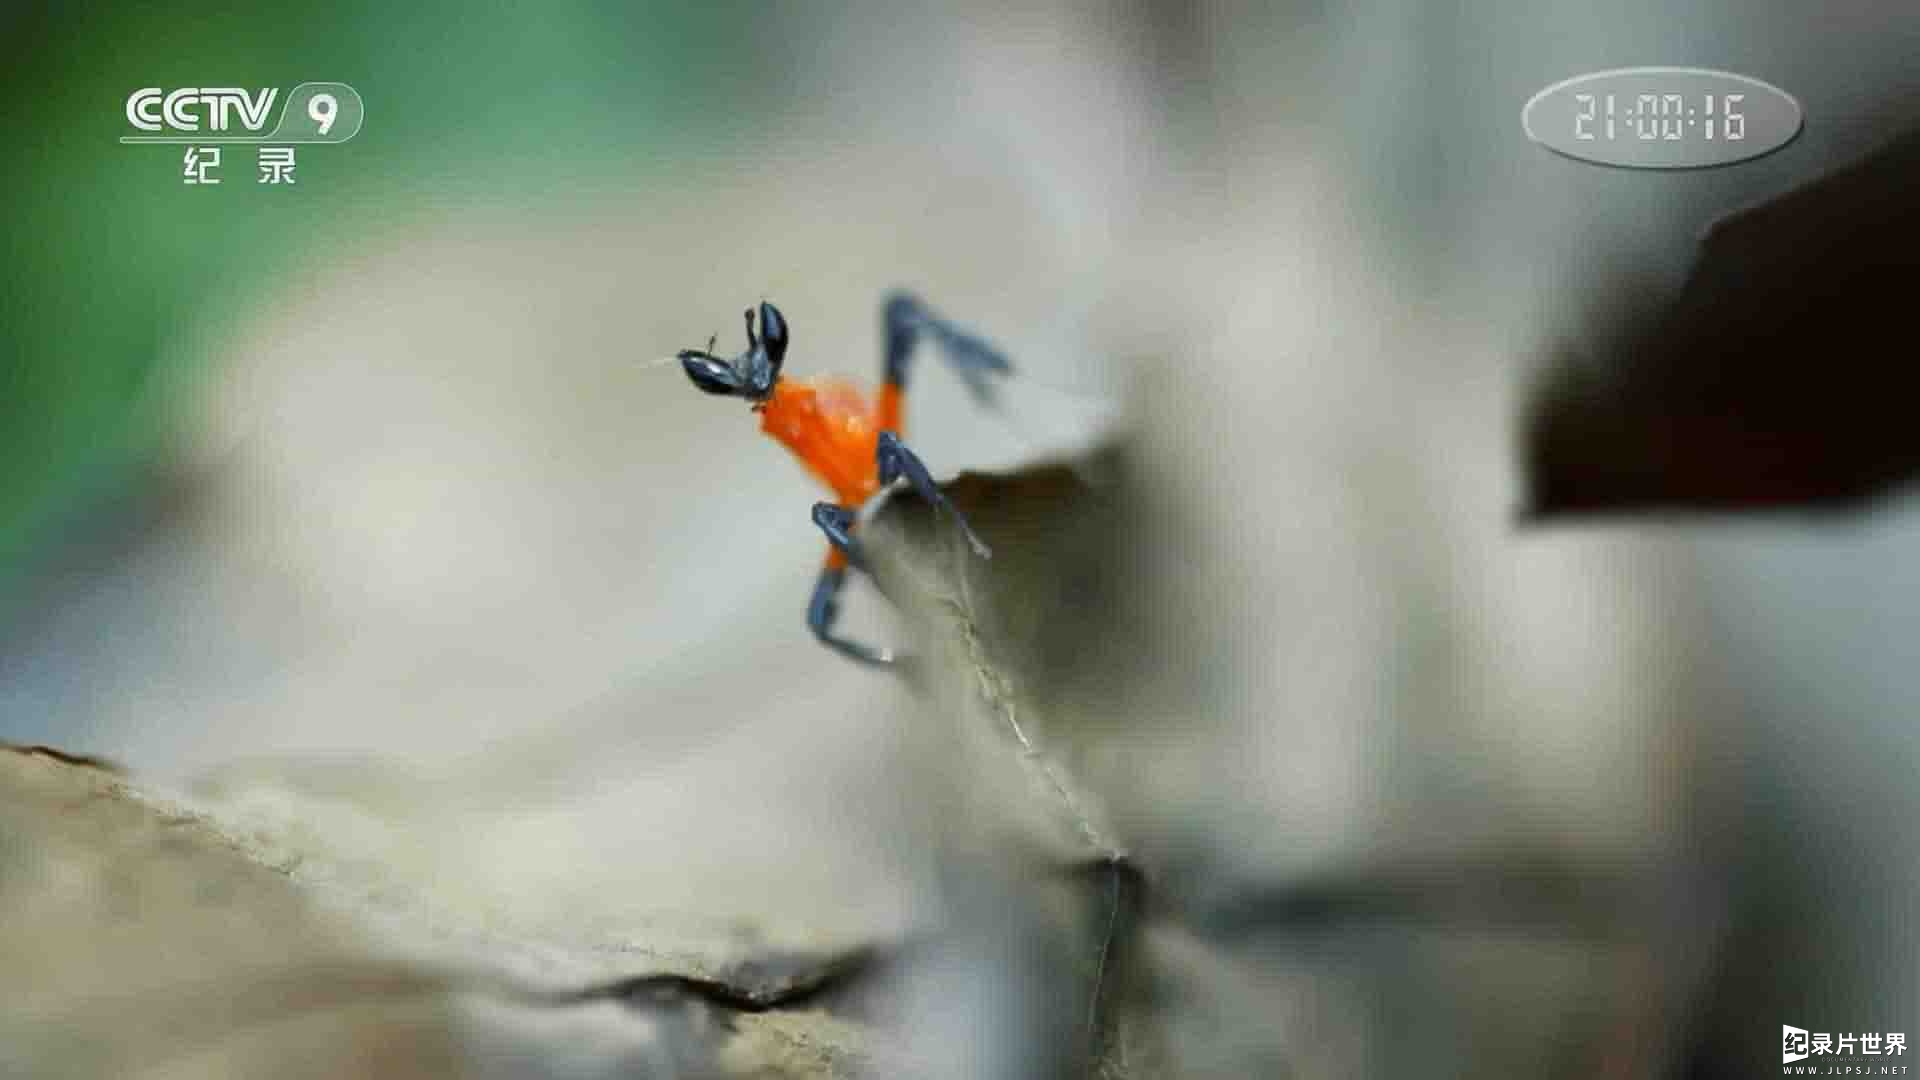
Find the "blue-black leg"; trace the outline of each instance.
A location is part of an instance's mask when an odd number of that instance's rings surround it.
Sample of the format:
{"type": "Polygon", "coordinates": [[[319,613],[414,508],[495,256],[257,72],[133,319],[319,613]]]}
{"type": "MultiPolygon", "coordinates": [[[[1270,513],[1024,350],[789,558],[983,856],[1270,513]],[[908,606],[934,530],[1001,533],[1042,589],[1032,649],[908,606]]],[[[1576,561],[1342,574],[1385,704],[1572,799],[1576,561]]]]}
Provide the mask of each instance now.
{"type": "Polygon", "coordinates": [[[857,515],[853,510],[833,503],[819,502],[812,508],[812,520],[822,531],[833,547],[844,555],[850,564],[864,571],[867,567],[859,542],[852,535],[851,531],[857,515]]]}
{"type": "Polygon", "coordinates": [[[940,345],[946,360],[962,379],[976,402],[982,405],[993,405],[995,386],[991,376],[1010,374],[1011,366],[1004,354],[982,338],[940,317],[913,295],[896,291],[887,297],[882,308],[883,336],[885,344],[884,377],[887,382],[905,389],[909,363],[914,347],[924,335],[940,345]]]}
{"type": "Polygon", "coordinates": [[[885,487],[904,477],[919,495],[938,509],[943,509],[953,518],[976,555],[982,558],[991,558],[991,550],[974,532],[964,516],[942,493],[924,464],[893,432],[881,432],[878,438],[877,460],[880,485],[885,487]]]}
{"type": "Polygon", "coordinates": [[[854,642],[833,633],[832,628],[839,612],[838,597],[846,578],[846,567],[830,564],[821,570],[808,607],[807,618],[809,628],[822,643],[855,661],[875,666],[889,666],[897,659],[891,650],[880,649],[854,642]]]}

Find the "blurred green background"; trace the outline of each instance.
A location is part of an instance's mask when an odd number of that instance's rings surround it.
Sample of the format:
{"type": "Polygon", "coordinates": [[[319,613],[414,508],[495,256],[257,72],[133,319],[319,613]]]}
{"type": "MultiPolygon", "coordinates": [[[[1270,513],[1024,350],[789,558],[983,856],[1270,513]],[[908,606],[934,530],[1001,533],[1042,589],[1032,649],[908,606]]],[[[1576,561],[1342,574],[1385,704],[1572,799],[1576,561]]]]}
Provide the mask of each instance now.
{"type": "Polygon", "coordinates": [[[178,397],[207,364],[209,346],[292,268],[333,258],[367,235],[465,203],[511,204],[533,214],[560,212],[568,201],[678,167],[700,144],[728,138],[779,85],[760,56],[739,47],[751,5],[658,5],[639,18],[624,5],[557,7],[509,5],[234,5],[17,7],[0,18],[7,57],[0,79],[14,107],[0,195],[11,221],[0,298],[6,382],[0,440],[0,606],[17,592],[37,545],[102,501],[134,490],[177,414],[178,397]],[[251,147],[229,147],[218,188],[181,183],[181,146],[123,146],[125,95],[142,85],[278,87],[319,79],[344,81],[360,89],[369,111],[363,131],[349,144],[300,148],[294,189],[255,185],[251,147]]]}

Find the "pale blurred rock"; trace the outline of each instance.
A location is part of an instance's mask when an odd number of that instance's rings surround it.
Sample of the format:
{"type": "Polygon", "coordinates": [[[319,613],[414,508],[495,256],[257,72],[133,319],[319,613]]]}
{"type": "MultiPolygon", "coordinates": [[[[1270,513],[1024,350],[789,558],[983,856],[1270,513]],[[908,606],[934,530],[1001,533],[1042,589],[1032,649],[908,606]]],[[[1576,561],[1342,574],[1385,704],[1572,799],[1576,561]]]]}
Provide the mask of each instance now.
{"type": "MultiPolygon", "coordinates": [[[[776,1014],[785,1001],[814,994],[845,972],[840,957],[714,952],[710,943],[669,939],[622,956],[572,957],[561,944],[451,932],[393,893],[408,889],[399,846],[356,867],[364,894],[303,880],[301,867],[335,858],[326,836],[345,819],[336,805],[307,833],[234,825],[212,812],[153,795],[107,766],[36,747],[0,749],[0,973],[0,1074],[39,1076],[217,1077],[666,1076],[836,1077],[850,1075],[867,1054],[864,1028],[814,1008],[776,1014]],[[546,978],[522,979],[530,951],[554,961],[546,978]],[[386,911],[367,904],[387,876],[386,911]]],[[[362,829],[382,829],[377,801],[363,808],[362,829]]]]}
{"type": "Polygon", "coordinates": [[[0,1072],[41,1076],[432,1076],[450,1073],[454,1060],[444,980],[382,961],[363,945],[350,924],[316,910],[278,868],[258,861],[207,818],[144,797],[116,772],[31,749],[0,753],[0,963],[8,1005],[0,1013],[0,1072]]]}
{"type": "Polygon", "coordinates": [[[1711,934],[1711,884],[1646,839],[1624,844],[1605,835],[1543,835],[1517,815],[1483,838],[1434,832],[1418,817],[1355,838],[1320,866],[1269,858],[1302,830],[1300,820],[1268,809],[1275,784],[1233,761],[1230,717],[1243,712],[1251,730],[1285,723],[1258,702],[1223,695],[1235,656],[1182,593],[1197,574],[1233,575],[1236,566],[1193,567],[1173,486],[1153,478],[1135,448],[1121,445],[1080,460],[1001,474],[965,474],[944,489],[993,551],[991,560],[973,556],[948,517],[908,492],[880,501],[861,528],[874,576],[911,630],[909,678],[931,705],[917,734],[926,763],[921,797],[940,805],[957,944],[982,959],[973,978],[987,980],[1024,1028],[1002,1027],[1018,1045],[984,1075],[1208,1076],[1369,1076],[1495,1062],[1526,1074],[1584,1075],[1659,1062],[1678,1038],[1662,1006],[1692,993],[1700,949],[1689,945],[1711,934]],[[1236,846],[1224,823],[1259,817],[1273,847],[1236,846]],[[1213,770],[1193,769],[1196,748],[1212,747],[1213,770]],[[1102,861],[1123,852],[1131,869],[1112,873],[1102,861]],[[1444,1018],[1408,1031],[1395,1017],[1444,1018]]]}

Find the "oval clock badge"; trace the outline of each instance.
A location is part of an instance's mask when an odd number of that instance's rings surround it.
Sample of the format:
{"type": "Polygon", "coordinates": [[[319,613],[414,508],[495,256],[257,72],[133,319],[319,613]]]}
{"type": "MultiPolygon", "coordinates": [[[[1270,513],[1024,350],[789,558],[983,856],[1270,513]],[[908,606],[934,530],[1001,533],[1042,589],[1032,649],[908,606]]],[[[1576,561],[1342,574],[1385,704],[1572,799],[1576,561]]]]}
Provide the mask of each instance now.
{"type": "Polygon", "coordinates": [[[1729,72],[1687,67],[1634,67],[1585,74],[1550,85],[1533,96],[1522,109],[1522,124],[1528,136],[1551,151],[1582,161],[1623,168],[1682,169],[1722,166],[1753,159],[1787,146],[1801,130],[1804,110],[1792,94],[1761,80],[1729,72]]]}

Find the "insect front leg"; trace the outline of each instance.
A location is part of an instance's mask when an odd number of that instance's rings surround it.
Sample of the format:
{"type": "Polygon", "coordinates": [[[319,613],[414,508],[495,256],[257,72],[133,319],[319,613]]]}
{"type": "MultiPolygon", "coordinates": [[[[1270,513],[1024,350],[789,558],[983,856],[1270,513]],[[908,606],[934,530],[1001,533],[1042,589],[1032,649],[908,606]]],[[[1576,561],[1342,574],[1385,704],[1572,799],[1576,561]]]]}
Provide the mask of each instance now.
{"type": "Polygon", "coordinates": [[[839,612],[839,594],[845,583],[848,566],[864,570],[867,564],[857,539],[851,535],[856,513],[850,508],[822,501],[813,507],[812,518],[831,544],[825,564],[819,574],[807,611],[807,621],[810,629],[823,644],[858,662],[876,666],[890,666],[898,659],[893,651],[858,643],[834,633],[832,629],[839,612]]]}

